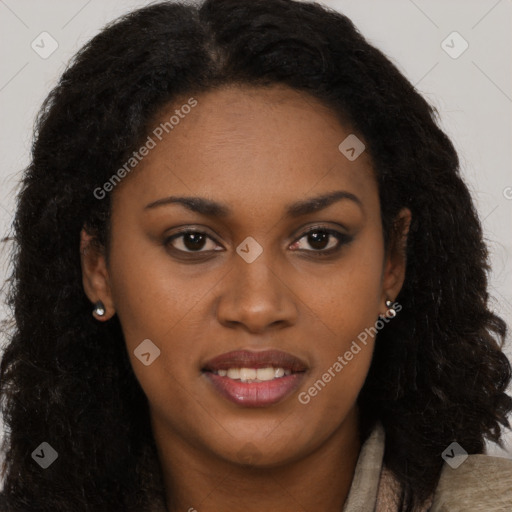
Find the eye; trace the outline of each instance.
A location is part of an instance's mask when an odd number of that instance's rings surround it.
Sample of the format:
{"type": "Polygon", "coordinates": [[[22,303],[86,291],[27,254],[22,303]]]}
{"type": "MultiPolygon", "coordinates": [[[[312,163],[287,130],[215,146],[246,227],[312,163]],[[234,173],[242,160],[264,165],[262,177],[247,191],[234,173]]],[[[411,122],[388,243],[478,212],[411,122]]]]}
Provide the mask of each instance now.
{"type": "MultiPolygon", "coordinates": [[[[307,252],[320,253],[317,255],[328,255],[338,251],[343,245],[349,243],[352,239],[352,237],[341,232],[329,228],[321,227],[314,227],[305,233],[295,242],[289,247],[294,250],[303,250],[307,252]],[[301,242],[304,239],[313,250],[301,247],[301,242]]],[[[164,243],[165,246],[171,246],[173,250],[185,253],[198,253],[222,250],[215,240],[206,233],[202,231],[190,229],[186,229],[167,238],[164,243]],[[210,240],[210,248],[207,247],[210,240]]]]}
{"type": "Polygon", "coordinates": [[[172,248],[182,252],[207,252],[211,250],[219,250],[214,248],[219,246],[215,243],[211,244],[213,247],[208,248],[204,251],[200,250],[204,248],[208,241],[215,242],[210,236],[203,232],[195,230],[188,229],[167,238],[164,242],[166,246],[172,246],[172,248]]]}
{"type": "Polygon", "coordinates": [[[343,233],[332,229],[321,227],[315,227],[302,235],[297,241],[292,244],[291,248],[294,249],[304,250],[307,252],[316,252],[322,255],[331,254],[338,251],[342,246],[348,243],[352,240],[352,237],[343,233]],[[306,244],[313,248],[313,250],[305,249],[301,246],[301,242],[304,238],[306,244]]]}

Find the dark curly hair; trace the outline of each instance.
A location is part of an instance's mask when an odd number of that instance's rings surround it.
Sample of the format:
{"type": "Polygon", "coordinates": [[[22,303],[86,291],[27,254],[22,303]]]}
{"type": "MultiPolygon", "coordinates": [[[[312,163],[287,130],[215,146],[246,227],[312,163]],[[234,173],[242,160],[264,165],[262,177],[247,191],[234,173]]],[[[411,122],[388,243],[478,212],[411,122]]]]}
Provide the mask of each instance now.
{"type": "Polygon", "coordinates": [[[289,0],[208,0],[200,5],[164,2],[138,9],[109,25],[78,52],[38,113],[30,166],[25,170],[13,225],[12,272],[6,301],[14,313],[1,364],[0,398],[5,426],[3,511],[147,511],[155,500],[164,497],[163,481],[150,425],[147,400],[131,368],[118,317],[101,324],[91,317],[91,304],[83,291],[79,250],[80,232],[84,224],[108,250],[110,196],[98,201],[92,191],[106,182],[147,135],[151,118],[180,95],[197,94],[229,84],[249,84],[260,87],[283,84],[317,98],[363,137],[378,181],[385,244],[388,248],[396,233],[395,217],[403,206],[411,209],[413,221],[408,237],[406,280],[397,299],[404,311],[378,334],[371,368],[358,399],[363,440],[379,420],[386,431],[385,463],[402,484],[402,510],[409,510],[435,489],[442,466],[441,452],[455,439],[470,453],[483,453],[487,439],[500,444],[512,400],[505,392],[511,377],[511,367],[502,350],[506,332],[506,323],[489,309],[487,286],[489,264],[481,226],[469,192],[462,179],[455,148],[437,123],[438,114],[380,51],[369,44],[346,16],[320,5],[289,0]],[[58,462],[42,472],[32,459],[32,451],[45,440],[59,453],[58,462]]]}

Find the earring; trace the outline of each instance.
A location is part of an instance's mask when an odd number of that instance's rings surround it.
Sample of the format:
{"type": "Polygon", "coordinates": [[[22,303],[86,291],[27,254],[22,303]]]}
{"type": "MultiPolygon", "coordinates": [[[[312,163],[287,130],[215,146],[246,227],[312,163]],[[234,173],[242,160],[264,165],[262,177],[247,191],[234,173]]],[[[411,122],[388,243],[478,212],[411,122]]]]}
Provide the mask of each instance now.
{"type": "Polygon", "coordinates": [[[100,317],[102,317],[105,315],[106,311],[105,307],[102,301],[100,300],[99,300],[95,303],[93,311],[93,315],[95,314],[100,317]]]}
{"type": "Polygon", "coordinates": [[[393,302],[390,300],[386,300],[386,302],[385,303],[388,308],[388,310],[385,315],[388,318],[394,318],[397,314],[397,312],[393,306],[393,302]]]}

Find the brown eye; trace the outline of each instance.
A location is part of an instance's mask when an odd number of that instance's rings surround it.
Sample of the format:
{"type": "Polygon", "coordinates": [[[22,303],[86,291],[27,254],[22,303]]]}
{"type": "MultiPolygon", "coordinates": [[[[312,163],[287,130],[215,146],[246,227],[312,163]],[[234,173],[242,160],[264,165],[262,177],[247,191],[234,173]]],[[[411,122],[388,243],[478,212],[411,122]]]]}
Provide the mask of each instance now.
{"type": "Polygon", "coordinates": [[[322,228],[315,228],[305,233],[292,245],[292,249],[297,249],[309,252],[330,253],[340,250],[341,246],[351,241],[352,237],[332,229],[322,228]],[[312,250],[305,247],[300,247],[301,240],[305,240],[305,244],[312,248],[312,250]]]}
{"type": "MultiPolygon", "coordinates": [[[[184,252],[207,252],[202,250],[206,247],[208,241],[214,242],[212,238],[205,233],[200,231],[188,230],[171,236],[165,240],[165,245],[170,246],[174,249],[184,252]]],[[[206,249],[208,250],[216,250],[217,244],[213,242],[212,247],[206,249]]]]}
{"type": "Polygon", "coordinates": [[[313,249],[317,250],[321,250],[326,249],[332,236],[331,234],[324,231],[316,231],[310,232],[307,236],[307,242],[313,249]]]}

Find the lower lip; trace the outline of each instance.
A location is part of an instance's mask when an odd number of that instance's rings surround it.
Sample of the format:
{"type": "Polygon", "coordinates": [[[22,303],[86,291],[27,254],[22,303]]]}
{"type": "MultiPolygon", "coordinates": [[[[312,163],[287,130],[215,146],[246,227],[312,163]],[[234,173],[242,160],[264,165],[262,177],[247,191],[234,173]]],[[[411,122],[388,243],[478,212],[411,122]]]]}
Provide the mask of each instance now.
{"type": "Polygon", "coordinates": [[[304,376],[304,372],[296,373],[271,380],[271,381],[246,383],[210,372],[204,373],[213,385],[215,390],[232,402],[240,406],[247,407],[265,407],[276,403],[282,400],[293,392],[299,385],[304,376]]]}

